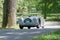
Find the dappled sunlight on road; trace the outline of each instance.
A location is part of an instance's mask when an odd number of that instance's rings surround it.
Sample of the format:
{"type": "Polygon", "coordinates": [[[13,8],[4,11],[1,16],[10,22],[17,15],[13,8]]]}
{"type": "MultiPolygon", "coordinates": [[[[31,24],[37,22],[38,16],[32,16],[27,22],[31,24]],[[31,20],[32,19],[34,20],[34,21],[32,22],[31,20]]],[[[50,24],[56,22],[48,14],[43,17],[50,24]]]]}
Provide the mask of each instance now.
{"type": "Polygon", "coordinates": [[[43,28],[60,28],[60,21],[49,21],[45,22],[45,27],[43,28]]]}
{"type": "Polygon", "coordinates": [[[26,29],[14,30],[16,29],[9,30],[11,29],[7,30],[9,29],[1,30],[0,31],[0,40],[32,40],[32,38],[36,38],[38,36],[42,34],[44,34],[55,31],[56,30],[58,29],[49,29],[45,28],[43,29],[26,29]]]}
{"type": "Polygon", "coordinates": [[[9,36],[0,36],[0,38],[4,38],[4,39],[8,37],[9,36]]]}

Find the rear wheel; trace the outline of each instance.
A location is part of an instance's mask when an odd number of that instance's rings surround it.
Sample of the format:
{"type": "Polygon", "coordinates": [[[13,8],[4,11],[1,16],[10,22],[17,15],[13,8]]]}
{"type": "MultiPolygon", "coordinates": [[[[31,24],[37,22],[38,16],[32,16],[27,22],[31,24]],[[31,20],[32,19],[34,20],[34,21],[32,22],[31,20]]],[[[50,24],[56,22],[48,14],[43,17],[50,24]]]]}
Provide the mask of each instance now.
{"type": "Polygon", "coordinates": [[[27,28],[30,29],[30,27],[27,28]]]}
{"type": "Polygon", "coordinates": [[[23,29],[23,26],[19,25],[20,29],[23,29]]]}
{"type": "Polygon", "coordinates": [[[39,28],[39,25],[36,27],[39,28]]]}

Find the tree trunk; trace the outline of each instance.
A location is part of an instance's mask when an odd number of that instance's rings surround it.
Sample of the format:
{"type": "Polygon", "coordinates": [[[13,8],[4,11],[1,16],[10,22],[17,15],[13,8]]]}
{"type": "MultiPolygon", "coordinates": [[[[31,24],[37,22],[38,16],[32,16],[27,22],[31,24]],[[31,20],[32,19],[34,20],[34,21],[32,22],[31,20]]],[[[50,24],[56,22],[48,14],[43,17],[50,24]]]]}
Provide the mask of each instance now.
{"type": "Polygon", "coordinates": [[[45,8],[42,8],[42,12],[44,15],[44,19],[46,19],[47,15],[47,3],[46,5],[47,1],[45,0],[44,3],[44,7],[42,3],[42,6],[45,8]]]}
{"type": "Polygon", "coordinates": [[[8,28],[14,25],[16,25],[16,0],[4,0],[3,11],[3,22],[2,27],[5,28],[6,28],[7,25],[8,28]]]}
{"type": "Polygon", "coordinates": [[[46,11],[47,6],[46,8],[46,3],[45,1],[45,5],[44,14],[44,19],[46,19],[47,9],[46,11]]]}

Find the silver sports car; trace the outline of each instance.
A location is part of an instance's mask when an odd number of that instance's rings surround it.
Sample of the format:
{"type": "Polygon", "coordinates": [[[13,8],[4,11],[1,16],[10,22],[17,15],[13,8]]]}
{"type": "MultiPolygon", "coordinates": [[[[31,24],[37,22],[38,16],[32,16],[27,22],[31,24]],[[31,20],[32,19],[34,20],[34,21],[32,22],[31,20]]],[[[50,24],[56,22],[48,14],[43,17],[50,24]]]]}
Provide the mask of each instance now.
{"type": "Polygon", "coordinates": [[[20,29],[23,29],[23,27],[28,27],[29,30],[31,27],[35,27],[39,28],[40,27],[44,28],[44,23],[45,21],[43,17],[37,16],[32,16],[28,17],[22,18],[24,17],[22,17],[18,19],[20,29]]]}

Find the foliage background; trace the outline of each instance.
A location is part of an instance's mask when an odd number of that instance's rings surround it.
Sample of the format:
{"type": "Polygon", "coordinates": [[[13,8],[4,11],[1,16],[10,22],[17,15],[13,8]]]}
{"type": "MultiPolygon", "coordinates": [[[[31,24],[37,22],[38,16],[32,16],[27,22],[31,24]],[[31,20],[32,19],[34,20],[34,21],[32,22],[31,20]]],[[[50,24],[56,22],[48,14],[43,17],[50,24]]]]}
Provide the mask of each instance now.
{"type": "MultiPolygon", "coordinates": [[[[19,12],[20,13],[19,11],[23,8],[24,8],[26,14],[27,13],[39,13],[41,16],[41,14],[44,15],[46,14],[47,19],[52,20],[50,19],[55,20],[60,20],[60,0],[17,0],[17,5],[16,9],[17,13],[16,12],[18,18],[20,16],[19,12]]],[[[0,0],[0,24],[2,23],[3,13],[3,6],[4,0],[0,0]]],[[[2,25],[0,25],[0,26],[1,26],[2,25]]]]}

